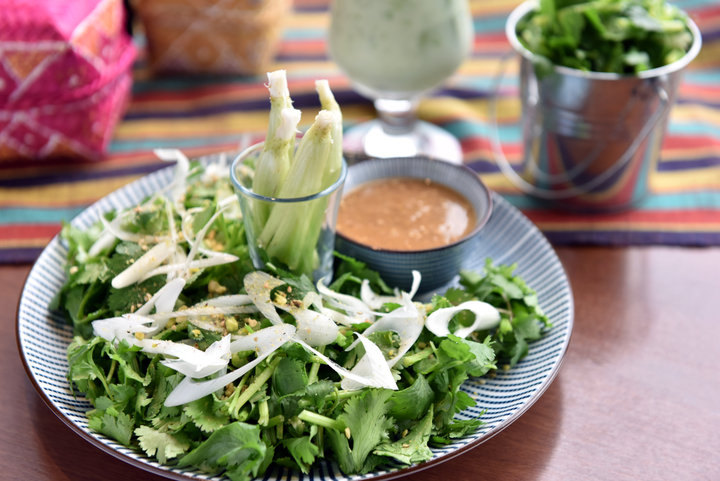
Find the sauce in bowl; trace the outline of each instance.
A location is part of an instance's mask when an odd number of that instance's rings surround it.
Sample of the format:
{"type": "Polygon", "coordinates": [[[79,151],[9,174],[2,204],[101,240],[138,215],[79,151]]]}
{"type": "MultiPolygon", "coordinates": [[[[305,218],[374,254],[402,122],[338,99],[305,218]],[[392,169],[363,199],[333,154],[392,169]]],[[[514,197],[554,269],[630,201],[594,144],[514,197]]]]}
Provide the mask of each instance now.
{"type": "Polygon", "coordinates": [[[459,240],[472,231],[476,223],[476,215],[468,200],[452,189],[426,179],[395,177],[368,182],[357,187],[344,196],[340,205],[337,223],[338,232],[349,239],[376,249],[403,251],[415,251],[441,247],[459,240]]]}

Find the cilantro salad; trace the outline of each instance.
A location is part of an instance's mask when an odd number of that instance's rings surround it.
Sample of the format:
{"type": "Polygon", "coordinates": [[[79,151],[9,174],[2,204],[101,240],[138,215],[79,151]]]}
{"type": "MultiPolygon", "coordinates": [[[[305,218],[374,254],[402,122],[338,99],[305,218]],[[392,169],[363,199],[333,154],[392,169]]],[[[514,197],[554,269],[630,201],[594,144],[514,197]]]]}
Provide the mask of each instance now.
{"type": "Polygon", "coordinates": [[[250,258],[239,204],[228,178],[226,162],[207,164],[191,161],[177,151],[159,151],[158,156],[176,161],[174,180],[165,188],[125,211],[109,212],[87,230],[65,225],[60,235],[67,245],[67,280],[52,303],[74,326],[75,337],[68,348],[68,379],[76,393],[84,395],[94,407],[87,413],[89,428],[171,466],[192,468],[236,480],[252,479],[276,464],[307,473],[318,459],[333,459],[345,474],[367,473],[386,463],[415,464],[432,458],[432,450],[475,431],[482,421],[455,419],[455,414],[476,404],[460,387],[469,377],[490,376],[498,369],[509,369],[527,354],[530,341],[540,338],[550,323],[539,307],[536,294],[514,272],[514,266],[496,266],[488,259],[483,272],[460,272],[460,285],[424,303],[413,300],[420,276],[416,272],[410,293],[391,288],[361,262],[338,254],[333,284],[313,283],[306,273],[268,265],[265,271],[256,271],[250,258]]]}

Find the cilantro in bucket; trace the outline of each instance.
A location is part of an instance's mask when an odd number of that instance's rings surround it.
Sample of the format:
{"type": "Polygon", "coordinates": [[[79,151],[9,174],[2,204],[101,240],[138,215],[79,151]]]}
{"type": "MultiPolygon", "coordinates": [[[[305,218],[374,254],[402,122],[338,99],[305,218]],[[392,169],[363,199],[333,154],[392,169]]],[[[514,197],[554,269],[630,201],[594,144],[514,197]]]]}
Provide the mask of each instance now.
{"type": "Polygon", "coordinates": [[[668,4],[663,0],[540,0],[538,9],[531,12],[518,22],[516,30],[519,39],[528,50],[556,65],[587,71],[632,74],[674,63],[684,56],[693,42],[693,36],[687,25],[685,13],[676,7],[668,4]]]}

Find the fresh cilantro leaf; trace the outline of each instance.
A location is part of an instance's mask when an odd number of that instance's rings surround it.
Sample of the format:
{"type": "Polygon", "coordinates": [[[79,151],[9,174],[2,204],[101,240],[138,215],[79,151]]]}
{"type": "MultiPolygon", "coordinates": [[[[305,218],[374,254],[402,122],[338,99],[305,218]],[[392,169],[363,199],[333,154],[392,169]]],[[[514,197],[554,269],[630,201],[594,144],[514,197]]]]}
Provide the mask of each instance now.
{"type": "Polygon", "coordinates": [[[350,439],[343,433],[333,429],[327,429],[326,435],[344,473],[349,474],[366,472],[366,458],[376,446],[388,438],[388,431],[393,425],[392,419],[386,416],[389,406],[387,402],[391,394],[389,390],[369,389],[350,399],[345,404],[344,411],[337,419],[346,425],[350,433],[350,439]]]}
{"type": "Polygon", "coordinates": [[[233,422],[213,432],[208,438],[178,461],[178,467],[196,466],[207,472],[218,474],[223,473],[234,481],[246,481],[259,474],[259,469],[265,457],[266,447],[260,438],[260,430],[258,426],[239,422],[233,422]]]}
{"type": "Polygon", "coordinates": [[[483,343],[476,342],[468,339],[462,339],[462,342],[469,347],[470,353],[473,354],[474,358],[466,362],[467,373],[471,376],[478,377],[484,375],[491,370],[497,368],[495,361],[495,352],[490,344],[491,342],[490,337],[487,337],[483,343]]]}
{"type": "Polygon", "coordinates": [[[133,418],[126,413],[120,412],[109,406],[107,409],[90,411],[87,415],[88,419],[88,427],[93,430],[103,434],[117,441],[126,446],[130,445],[134,424],[133,418]]]}
{"type": "Polygon", "coordinates": [[[77,335],[68,347],[68,379],[77,386],[79,390],[92,400],[108,392],[109,388],[105,371],[97,363],[94,356],[95,349],[106,342],[104,339],[96,337],[88,341],[77,335]],[[100,382],[100,386],[95,383],[95,379],[100,382]]]}
{"type": "Polygon", "coordinates": [[[404,420],[409,420],[418,419],[427,412],[431,405],[434,397],[434,392],[424,376],[421,373],[410,386],[404,389],[393,392],[389,400],[390,406],[389,412],[395,419],[404,420]]]}
{"type": "Polygon", "coordinates": [[[429,440],[433,426],[433,412],[431,408],[422,419],[412,427],[409,433],[396,441],[391,443],[387,442],[380,444],[373,452],[378,455],[389,457],[408,465],[422,462],[431,459],[433,454],[428,445],[429,440]]]}
{"type": "Polygon", "coordinates": [[[330,286],[331,289],[344,293],[358,296],[361,283],[364,278],[368,280],[372,289],[376,292],[388,294],[392,294],[393,290],[386,284],[377,271],[370,269],[366,263],[340,253],[335,251],[334,255],[339,261],[335,271],[335,280],[330,286]]]}
{"type": "Polygon", "coordinates": [[[155,456],[159,462],[165,464],[169,459],[173,459],[189,450],[190,444],[187,439],[184,439],[182,435],[175,435],[160,431],[147,426],[139,426],[134,432],[138,439],[138,442],[143,451],[150,456],[155,456]]]}
{"type": "Polygon", "coordinates": [[[293,358],[287,357],[281,359],[272,375],[272,387],[276,394],[281,397],[292,394],[304,391],[307,385],[308,379],[303,363],[293,358]]]}
{"type": "Polygon", "coordinates": [[[307,474],[316,457],[319,453],[319,449],[311,440],[310,436],[302,436],[299,437],[283,440],[283,444],[288,450],[302,472],[307,474]]]}
{"type": "Polygon", "coordinates": [[[463,437],[475,432],[478,428],[484,424],[480,419],[472,419],[462,420],[454,419],[443,427],[443,428],[438,434],[434,434],[431,438],[431,445],[440,446],[450,444],[455,439],[463,437]]]}
{"type": "Polygon", "coordinates": [[[218,430],[229,422],[229,416],[224,408],[224,403],[217,400],[215,396],[206,396],[202,398],[184,405],[183,409],[197,427],[204,432],[209,433],[218,430]]]}

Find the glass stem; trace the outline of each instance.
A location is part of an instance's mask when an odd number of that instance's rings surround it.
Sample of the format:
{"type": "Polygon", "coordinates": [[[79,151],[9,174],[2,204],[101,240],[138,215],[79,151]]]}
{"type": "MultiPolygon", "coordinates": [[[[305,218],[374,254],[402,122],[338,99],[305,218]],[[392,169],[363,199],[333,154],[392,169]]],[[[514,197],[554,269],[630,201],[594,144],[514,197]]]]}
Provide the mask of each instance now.
{"type": "Polygon", "coordinates": [[[400,100],[386,99],[375,99],[374,104],[384,132],[389,135],[405,135],[410,133],[414,130],[417,119],[416,113],[418,104],[418,98],[400,100]]]}

